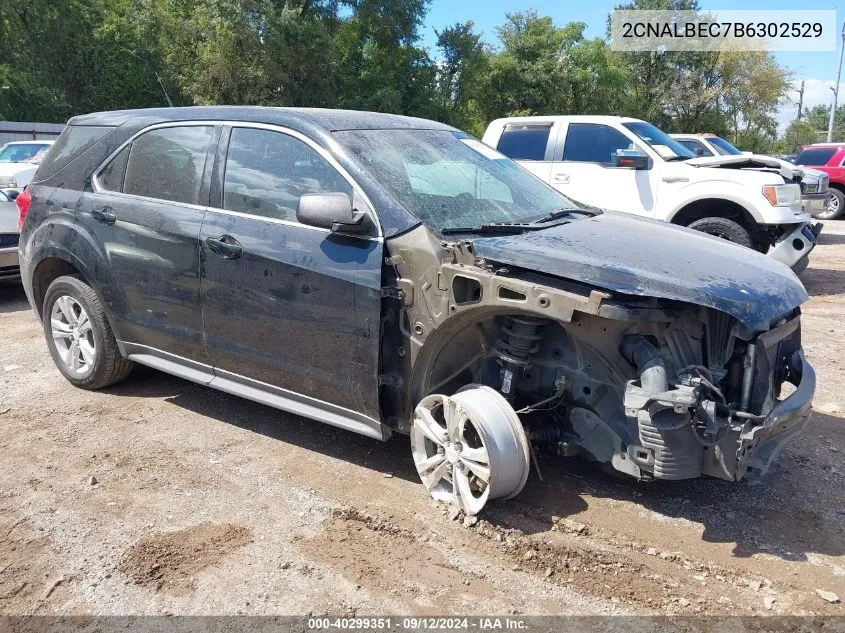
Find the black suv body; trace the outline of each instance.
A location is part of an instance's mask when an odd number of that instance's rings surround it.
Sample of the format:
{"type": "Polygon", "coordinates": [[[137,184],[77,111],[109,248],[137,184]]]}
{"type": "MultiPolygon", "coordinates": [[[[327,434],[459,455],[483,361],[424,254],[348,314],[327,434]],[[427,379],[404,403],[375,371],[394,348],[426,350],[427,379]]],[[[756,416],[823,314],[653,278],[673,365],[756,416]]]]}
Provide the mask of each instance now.
{"type": "Polygon", "coordinates": [[[807,423],[815,382],[800,347],[800,304],[808,297],[790,270],[754,252],[691,231],[620,215],[581,209],[507,159],[452,127],[429,121],[383,114],[313,109],[210,107],[97,113],[73,118],[30,184],[19,252],[25,292],[44,326],[50,352],[65,377],[82,388],[100,388],[124,378],[136,362],[269,405],[383,440],[394,432],[411,433],[413,456],[422,480],[434,496],[477,513],[489,498],[514,496],[526,482],[531,451],[587,456],[637,478],[683,479],[704,474],[730,479],[767,469],[780,447],[807,423]],[[794,383],[795,392],[781,400],[782,383],[794,383]]]}

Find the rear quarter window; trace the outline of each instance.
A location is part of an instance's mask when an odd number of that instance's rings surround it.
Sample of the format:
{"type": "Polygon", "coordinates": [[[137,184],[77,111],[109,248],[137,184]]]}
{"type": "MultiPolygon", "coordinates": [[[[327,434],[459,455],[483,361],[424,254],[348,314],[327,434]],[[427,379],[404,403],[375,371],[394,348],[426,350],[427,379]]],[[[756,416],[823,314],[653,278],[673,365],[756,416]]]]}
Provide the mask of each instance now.
{"type": "Polygon", "coordinates": [[[838,150],[835,148],[809,148],[801,151],[796,158],[794,162],[798,165],[819,166],[825,166],[838,150]]]}
{"type": "Polygon", "coordinates": [[[35,180],[41,180],[55,174],[112,131],[115,127],[99,126],[79,126],[75,125],[66,127],[57,140],[47,152],[35,176],[35,180]]]}
{"type": "Polygon", "coordinates": [[[533,160],[540,161],[544,160],[548,143],[551,127],[550,125],[509,125],[504,128],[497,147],[498,151],[510,158],[516,160],[533,160]]]}

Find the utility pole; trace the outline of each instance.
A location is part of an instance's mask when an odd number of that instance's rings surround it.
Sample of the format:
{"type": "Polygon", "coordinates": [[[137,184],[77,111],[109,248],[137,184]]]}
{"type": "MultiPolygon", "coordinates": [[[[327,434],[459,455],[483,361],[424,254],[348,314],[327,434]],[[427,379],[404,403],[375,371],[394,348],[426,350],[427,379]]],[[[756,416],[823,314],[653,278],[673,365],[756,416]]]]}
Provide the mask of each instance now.
{"type": "Polygon", "coordinates": [[[803,103],[803,99],[805,82],[803,79],[801,82],[801,87],[799,91],[799,100],[798,105],[797,120],[800,121],[802,115],[803,103]]]}
{"type": "Polygon", "coordinates": [[[829,144],[832,140],[834,121],[837,104],[840,79],[843,59],[843,53],[845,53],[845,23],[843,23],[842,36],[842,43],[840,47],[840,54],[835,86],[833,89],[834,95],[832,107],[830,113],[827,137],[827,141],[829,144]]]}

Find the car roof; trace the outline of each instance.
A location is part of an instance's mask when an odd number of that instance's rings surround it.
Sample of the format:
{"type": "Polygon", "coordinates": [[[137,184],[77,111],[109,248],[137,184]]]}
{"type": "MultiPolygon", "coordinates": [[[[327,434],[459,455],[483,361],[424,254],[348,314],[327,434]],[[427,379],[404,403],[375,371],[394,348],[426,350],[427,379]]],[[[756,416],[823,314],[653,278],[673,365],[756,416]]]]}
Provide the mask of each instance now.
{"type": "Polygon", "coordinates": [[[194,106],[186,107],[143,109],[100,112],[78,116],[71,119],[68,125],[115,126],[143,121],[145,125],[160,122],[198,121],[207,120],[234,121],[275,124],[303,131],[319,129],[325,132],[372,129],[430,129],[455,130],[451,126],[420,118],[398,115],[363,111],[316,108],[243,106],[194,106]]]}
{"type": "Polygon", "coordinates": [[[711,133],[670,133],[669,136],[673,138],[697,139],[702,138],[718,138],[718,135],[711,133]]]}
{"type": "Polygon", "coordinates": [[[630,117],[625,117],[609,115],[549,115],[546,116],[504,117],[491,122],[491,125],[498,123],[502,124],[513,123],[526,123],[543,121],[548,122],[570,122],[599,123],[608,124],[612,123],[643,122],[642,120],[630,117]]]}
{"type": "Polygon", "coordinates": [[[49,145],[53,144],[56,140],[24,140],[22,141],[11,141],[6,143],[2,145],[4,147],[8,145],[49,145]]]}
{"type": "Polygon", "coordinates": [[[801,150],[805,149],[816,148],[833,148],[840,149],[845,147],[845,142],[833,142],[829,143],[818,143],[802,146],[801,150]]]}

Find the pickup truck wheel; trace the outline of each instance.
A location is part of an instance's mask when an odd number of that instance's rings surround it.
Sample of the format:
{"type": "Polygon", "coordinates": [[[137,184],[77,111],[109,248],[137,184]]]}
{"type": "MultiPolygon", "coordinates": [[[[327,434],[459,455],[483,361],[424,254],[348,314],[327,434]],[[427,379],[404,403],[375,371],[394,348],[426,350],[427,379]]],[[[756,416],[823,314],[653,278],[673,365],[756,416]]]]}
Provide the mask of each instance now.
{"type": "Polygon", "coordinates": [[[828,200],[828,204],[824,210],[816,215],[817,218],[823,220],[833,220],[841,218],[845,210],[845,193],[837,189],[832,188],[830,189],[831,195],[828,200]]]}
{"type": "Polygon", "coordinates": [[[689,228],[703,232],[750,248],[754,248],[754,244],[748,231],[735,221],[726,218],[714,217],[709,217],[697,220],[688,225],[689,228]]]}
{"type": "Polygon", "coordinates": [[[84,281],[75,276],[62,276],[52,282],[46,291],[42,314],[43,326],[49,350],[57,367],[67,380],[77,387],[94,390],[114,384],[124,379],[131,371],[133,363],[122,357],[98,296],[84,281]]]}

